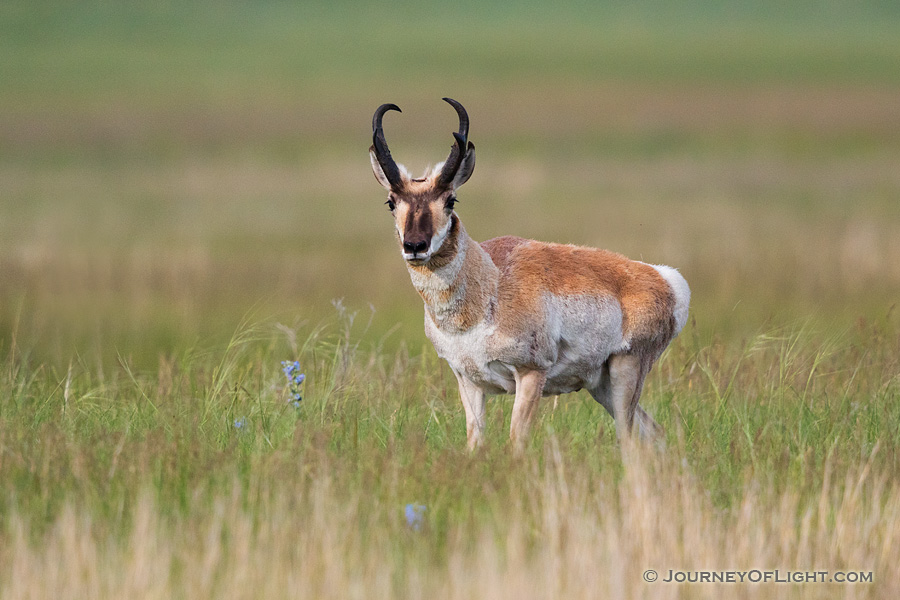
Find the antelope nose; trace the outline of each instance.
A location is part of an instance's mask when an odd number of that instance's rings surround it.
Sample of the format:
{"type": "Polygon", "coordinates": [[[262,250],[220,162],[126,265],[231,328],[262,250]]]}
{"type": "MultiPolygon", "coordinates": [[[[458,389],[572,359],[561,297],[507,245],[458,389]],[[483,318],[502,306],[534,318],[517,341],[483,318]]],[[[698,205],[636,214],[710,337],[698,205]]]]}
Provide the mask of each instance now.
{"type": "Polygon", "coordinates": [[[412,254],[416,254],[423,253],[427,249],[428,245],[427,241],[421,240],[423,241],[403,241],[403,248],[406,253],[412,254]]]}

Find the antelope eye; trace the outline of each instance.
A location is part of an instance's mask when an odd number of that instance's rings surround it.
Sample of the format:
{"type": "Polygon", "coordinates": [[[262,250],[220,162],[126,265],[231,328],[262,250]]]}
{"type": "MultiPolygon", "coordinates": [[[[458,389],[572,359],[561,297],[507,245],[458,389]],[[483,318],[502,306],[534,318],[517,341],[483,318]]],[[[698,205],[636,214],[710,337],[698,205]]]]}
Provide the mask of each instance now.
{"type": "Polygon", "coordinates": [[[395,203],[392,199],[388,199],[385,204],[386,204],[391,212],[393,212],[394,211],[396,207],[395,203]]]}
{"type": "Polygon", "coordinates": [[[451,210],[454,208],[456,201],[457,203],[457,199],[455,196],[451,196],[446,200],[445,207],[446,209],[451,210]]]}

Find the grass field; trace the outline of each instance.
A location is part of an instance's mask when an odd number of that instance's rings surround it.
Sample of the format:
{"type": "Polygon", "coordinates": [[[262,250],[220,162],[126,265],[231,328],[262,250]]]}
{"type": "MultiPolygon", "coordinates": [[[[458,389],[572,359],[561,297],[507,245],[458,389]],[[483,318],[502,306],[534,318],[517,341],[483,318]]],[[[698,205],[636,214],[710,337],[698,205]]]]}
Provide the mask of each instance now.
{"type": "Polygon", "coordinates": [[[900,10],[892,2],[692,2],[614,5],[466,2],[436,5],[335,2],[320,7],[278,3],[6,3],[0,16],[0,598],[596,598],[883,598],[900,596],[900,202],[900,10]],[[677,266],[693,287],[691,321],[650,375],[642,403],[668,431],[665,454],[618,446],[611,419],[583,392],[544,403],[524,457],[512,457],[506,439],[512,399],[498,396],[488,404],[488,447],[470,457],[454,378],[423,336],[421,302],[408,280],[367,155],[372,111],[383,102],[397,102],[405,112],[384,119],[393,155],[416,172],[446,157],[456,120],[440,97],[450,95],[469,109],[479,164],[456,209],[475,240],[508,234],[609,248],[645,261],[677,266]],[[823,583],[665,583],[670,571],[777,571],[828,571],[823,583]],[[297,360],[306,377],[297,409],[280,362],[297,360]],[[420,523],[408,524],[407,505],[424,505],[420,523]],[[835,583],[839,571],[864,581],[835,583]]]}

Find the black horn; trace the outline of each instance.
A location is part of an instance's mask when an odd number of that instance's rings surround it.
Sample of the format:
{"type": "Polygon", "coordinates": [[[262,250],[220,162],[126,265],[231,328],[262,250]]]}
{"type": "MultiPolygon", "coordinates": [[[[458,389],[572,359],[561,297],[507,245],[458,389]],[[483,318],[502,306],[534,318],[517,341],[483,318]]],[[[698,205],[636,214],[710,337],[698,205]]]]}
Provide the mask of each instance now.
{"type": "Polygon", "coordinates": [[[450,98],[445,98],[442,99],[450,104],[457,112],[459,119],[459,131],[453,133],[455,140],[454,144],[451,148],[450,154],[444,164],[438,181],[439,185],[446,186],[452,182],[461,163],[467,149],[467,138],[469,126],[469,119],[465,108],[458,102],[450,98]]]}
{"type": "Polygon", "coordinates": [[[392,110],[402,112],[397,105],[390,103],[386,103],[381,105],[375,112],[373,119],[373,147],[376,158],[384,173],[387,179],[393,188],[399,189],[402,185],[402,179],[397,165],[391,156],[388,146],[385,139],[382,127],[382,120],[385,113],[392,110]]]}

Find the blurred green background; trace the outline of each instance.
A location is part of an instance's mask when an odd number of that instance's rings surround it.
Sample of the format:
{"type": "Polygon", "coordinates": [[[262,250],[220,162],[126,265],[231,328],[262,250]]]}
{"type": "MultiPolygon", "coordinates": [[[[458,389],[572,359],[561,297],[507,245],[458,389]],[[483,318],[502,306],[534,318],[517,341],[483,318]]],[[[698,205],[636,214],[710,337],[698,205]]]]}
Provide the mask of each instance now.
{"type": "Polygon", "coordinates": [[[423,348],[422,308],[399,255],[382,191],[372,177],[367,154],[372,111],[383,102],[397,102],[405,112],[386,116],[384,128],[394,156],[416,173],[446,157],[457,118],[440,97],[460,99],[470,113],[479,164],[461,194],[458,212],[475,240],[508,234],[609,248],[648,262],[676,265],[692,285],[696,333],[735,338],[800,320],[843,331],[862,320],[891,318],[900,282],[900,2],[751,2],[698,0],[683,2],[334,2],[320,3],[257,2],[6,2],[0,5],[0,345],[62,368],[75,357],[102,365],[125,356],[132,364],[154,367],[162,357],[223,343],[246,321],[312,327],[335,318],[334,299],[356,312],[358,333],[375,344],[423,348]]]}

